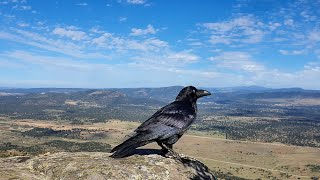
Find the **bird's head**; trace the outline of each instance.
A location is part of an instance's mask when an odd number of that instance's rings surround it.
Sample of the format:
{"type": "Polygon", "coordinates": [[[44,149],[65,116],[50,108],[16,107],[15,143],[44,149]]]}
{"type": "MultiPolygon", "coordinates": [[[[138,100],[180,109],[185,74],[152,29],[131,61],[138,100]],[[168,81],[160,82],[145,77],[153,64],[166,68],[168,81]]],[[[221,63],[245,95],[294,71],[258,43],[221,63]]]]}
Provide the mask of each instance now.
{"type": "Polygon", "coordinates": [[[184,100],[195,101],[199,98],[202,98],[200,97],[211,95],[211,93],[209,91],[203,90],[198,89],[193,86],[189,86],[185,87],[181,90],[176,98],[176,101],[184,100]]]}

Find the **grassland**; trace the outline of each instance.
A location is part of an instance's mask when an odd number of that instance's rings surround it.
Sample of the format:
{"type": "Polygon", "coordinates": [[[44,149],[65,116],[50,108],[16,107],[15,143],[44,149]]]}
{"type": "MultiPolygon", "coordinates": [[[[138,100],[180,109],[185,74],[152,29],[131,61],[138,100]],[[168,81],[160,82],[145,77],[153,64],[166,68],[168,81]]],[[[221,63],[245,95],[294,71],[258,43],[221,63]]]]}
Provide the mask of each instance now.
{"type": "MultiPolygon", "coordinates": [[[[214,131],[203,131],[190,130],[179,141],[174,147],[176,151],[200,159],[214,171],[239,177],[250,179],[311,179],[314,177],[320,177],[320,173],[318,168],[320,164],[320,149],[311,147],[302,147],[277,143],[267,143],[243,141],[231,140],[225,139],[225,135],[214,131]]],[[[114,146],[123,141],[139,124],[138,122],[131,122],[115,120],[109,120],[105,123],[99,123],[75,125],[69,122],[36,121],[31,119],[17,120],[10,120],[0,116],[0,142],[9,142],[15,145],[22,146],[31,146],[57,140],[80,143],[89,142],[97,142],[107,144],[114,146]],[[50,128],[57,131],[61,130],[70,131],[81,130],[78,138],[50,136],[39,137],[23,136],[21,132],[26,132],[36,128],[50,128]]],[[[155,144],[148,144],[145,148],[160,148],[155,144]]]]}

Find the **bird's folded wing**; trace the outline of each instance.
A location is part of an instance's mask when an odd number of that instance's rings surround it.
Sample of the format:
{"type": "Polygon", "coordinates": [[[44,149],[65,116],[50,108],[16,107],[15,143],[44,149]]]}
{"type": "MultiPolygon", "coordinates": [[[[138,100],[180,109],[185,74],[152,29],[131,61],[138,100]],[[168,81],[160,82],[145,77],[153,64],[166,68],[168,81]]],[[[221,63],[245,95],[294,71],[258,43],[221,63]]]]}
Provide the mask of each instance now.
{"type": "Polygon", "coordinates": [[[147,131],[152,131],[153,128],[159,127],[163,127],[167,126],[168,128],[172,128],[183,129],[189,126],[195,118],[192,112],[187,109],[176,107],[178,105],[172,104],[174,105],[170,104],[171,105],[166,106],[155,113],[155,114],[142,124],[135,130],[136,132],[147,131]]]}

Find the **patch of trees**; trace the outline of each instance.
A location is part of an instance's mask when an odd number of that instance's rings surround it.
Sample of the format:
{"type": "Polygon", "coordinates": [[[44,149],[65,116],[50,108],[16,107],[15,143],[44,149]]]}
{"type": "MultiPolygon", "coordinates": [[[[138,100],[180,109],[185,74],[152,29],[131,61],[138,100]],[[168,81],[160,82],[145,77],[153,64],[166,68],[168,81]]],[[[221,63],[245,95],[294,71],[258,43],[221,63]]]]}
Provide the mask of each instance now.
{"type": "Polygon", "coordinates": [[[308,167],[311,171],[312,172],[320,173],[320,165],[316,164],[309,164],[305,166],[308,167]]]}
{"type": "Polygon", "coordinates": [[[54,141],[47,142],[42,145],[46,146],[51,147],[65,151],[70,152],[110,152],[111,148],[111,145],[103,143],[97,142],[83,142],[83,143],[67,141],[57,140],[52,140],[54,141]]]}
{"type": "Polygon", "coordinates": [[[66,94],[52,93],[50,94],[33,94],[22,96],[9,96],[0,97],[0,114],[16,119],[34,119],[43,120],[70,121],[76,124],[87,122],[90,123],[103,122],[107,119],[136,120],[146,120],[154,111],[154,106],[158,106],[159,103],[148,100],[145,101],[140,99],[138,102],[133,102],[133,99],[129,99],[124,101],[113,97],[112,103],[108,101],[109,98],[103,100],[97,99],[92,96],[73,94],[68,95],[66,94]],[[65,104],[65,100],[70,100],[82,102],[78,104],[74,105],[65,104]],[[80,100],[87,100],[84,103],[80,100]]]}
{"type": "Polygon", "coordinates": [[[38,138],[48,136],[62,137],[75,138],[79,139],[80,137],[80,133],[82,130],[83,129],[79,129],[65,130],[54,130],[50,128],[40,128],[36,127],[28,131],[22,132],[22,135],[25,136],[37,137],[38,138]]]}
{"type": "Polygon", "coordinates": [[[214,130],[226,134],[227,139],[239,140],[243,140],[265,142],[278,142],[286,144],[296,145],[301,146],[320,147],[320,122],[311,119],[295,118],[287,118],[289,119],[277,120],[271,121],[262,119],[255,121],[249,122],[238,120],[232,120],[218,121],[214,120],[208,121],[201,121],[192,129],[199,130],[214,130]]]}
{"type": "Polygon", "coordinates": [[[14,150],[25,154],[26,155],[37,155],[42,154],[48,152],[110,152],[111,148],[111,145],[105,143],[95,142],[75,142],[59,140],[55,140],[47,142],[40,144],[38,144],[30,146],[20,146],[9,143],[6,143],[0,144],[0,155],[11,150],[14,150]]]}

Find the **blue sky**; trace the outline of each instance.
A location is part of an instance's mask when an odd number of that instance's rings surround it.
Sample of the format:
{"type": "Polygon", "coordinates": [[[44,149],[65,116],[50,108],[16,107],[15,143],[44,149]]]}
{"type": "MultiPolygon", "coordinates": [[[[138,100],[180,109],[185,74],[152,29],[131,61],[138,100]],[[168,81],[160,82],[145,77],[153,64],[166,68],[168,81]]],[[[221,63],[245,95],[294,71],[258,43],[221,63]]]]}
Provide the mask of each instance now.
{"type": "Polygon", "coordinates": [[[186,1],[158,0],[97,0],[93,1],[65,0],[56,1],[18,0],[0,0],[0,86],[11,87],[77,87],[98,88],[121,87],[156,87],[176,85],[191,85],[209,87],[221,87],[257,85],[276,88],[283,87],[300,87],[308,89],[320,89],[320,0],[299,0],[295,1],[283,0],[246,0],[224,1],[212,0],[202,1],[190,0],[186,1]]]}

